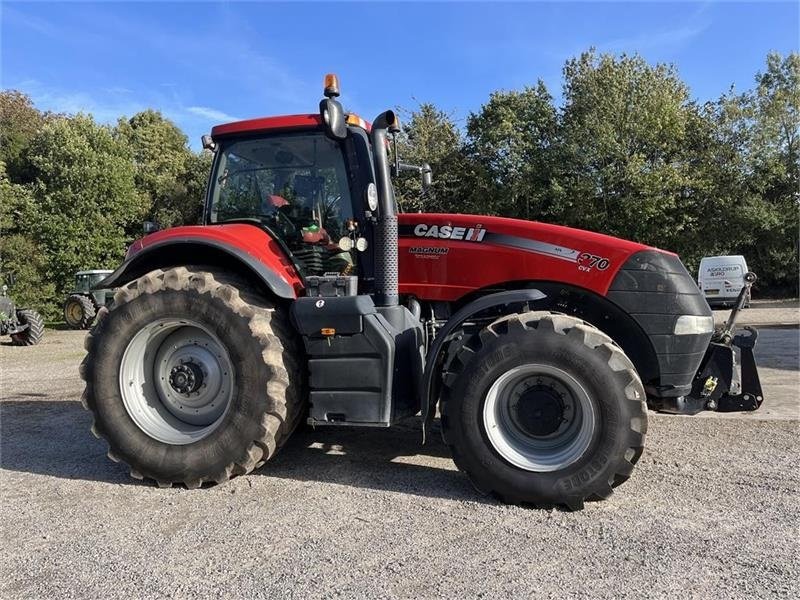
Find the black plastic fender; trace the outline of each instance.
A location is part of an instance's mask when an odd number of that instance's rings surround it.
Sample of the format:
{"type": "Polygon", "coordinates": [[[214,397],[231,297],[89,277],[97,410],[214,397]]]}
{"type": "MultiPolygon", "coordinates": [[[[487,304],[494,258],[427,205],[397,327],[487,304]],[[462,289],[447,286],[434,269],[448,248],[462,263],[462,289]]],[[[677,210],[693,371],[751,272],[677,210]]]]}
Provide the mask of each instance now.
{"type": "Polygon", "coordinates": [[[433,419],[436,410],[441,382],[436,379],[441,367],[440,360],[450,335],[472,317],[488,309],[516,304],[523,305],[546,298],[546,294],[537,289],[523,289],[499,292],[480,297],[466,305],[452,315],[445,325],[437,334],[427,354],[425,366],[420,388],[420,394],[423,422],[423,431],[433,419]]]}
{"type": "Polygon", "coordinates": [[[111,274],[92,289],[114,288],[133,280],[154,269],[187,264],[205,264],[212,254],[218,263],[220,257],[225,257],[225,262],[219,266],[231,267],[238,264],[251,273],[264,286],[281,299],[293,300],[297,297],[294,288],[284,279],[255,257],[242,250],[220,242],[200,237],[187,236],[156,243],[147,246],[127,260],[111,274]]]}

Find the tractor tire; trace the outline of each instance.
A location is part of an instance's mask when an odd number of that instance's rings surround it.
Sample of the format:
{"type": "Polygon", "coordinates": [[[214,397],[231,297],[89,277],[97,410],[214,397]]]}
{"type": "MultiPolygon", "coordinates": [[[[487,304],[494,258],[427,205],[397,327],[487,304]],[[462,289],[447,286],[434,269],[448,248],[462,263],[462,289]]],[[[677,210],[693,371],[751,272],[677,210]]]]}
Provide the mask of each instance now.
{"type": "Polygon", "coordinates": [[[220,483],[259,467],[272,457],[298,425],[304,406],[299,346],[284,309],[249,289],[245,283],[228,275],[201,267],[176,267],[165,271],[155,270],[118,289],[111,309],[102,307],[85,343],[88,353],[81,365],[81,375],[87,384],[81,401],[93,415],[92,433],[108,442],[110,459],[127,463],[133,478],[154,480],[161,488],[181,483],[192,489],[206,482],[220,483]]]}
{"type": "Polygon", "coordinates": [[[28,328],[22,332],[10,336],[14,345],[21,346],[32,346],[38,344],[41,340],[44,334],[44,321],[40,314],[36,311],[31,309],[18,309],[16,312],[17,320],[22,324],[27,324],[28,328]]]}
{"type": "Polygon", "coordinates": [[[71,294],[65,302],[63,310],[65,322],[73,330],[88,329],[91,325],[95,318],[97,310],[91,298],[78,294],[71,294]]]}
{"type": "Polygon", "coordinates": [[[478,490],[512,504],[530,504],[541,507],[564,506],[571,510],[582,510],[585,501],[609,498],[612,488],[627,480],[642,453],[647,425],[645,393],[636,369],[620,348],[606,335],[588,323],[569,316],[541,311],[504,316],[470,338],[446,367],[441,409],[442,434],[459,469],[465,472],[478,490]]]}

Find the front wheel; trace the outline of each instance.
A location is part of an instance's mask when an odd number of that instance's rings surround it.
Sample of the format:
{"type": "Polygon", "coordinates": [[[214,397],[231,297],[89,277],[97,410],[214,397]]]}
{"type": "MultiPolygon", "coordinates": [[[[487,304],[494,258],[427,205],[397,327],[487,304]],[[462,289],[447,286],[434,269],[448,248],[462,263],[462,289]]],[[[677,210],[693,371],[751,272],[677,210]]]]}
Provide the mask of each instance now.
{"type": "Polygon", "coordinates": [[[282,308],[248,290],[246,284],[221,273],[181,267],[152,272],[118,290],[112,310],[102,308],[94,328],[87,337],[87,355],[80,369],[86,384],[84,404],[94,415],[93,433],[109,442],[109,458],[129,464],[133,477],[154,479],[161,487],[179,483],[195,488],[205,482],[222,482],[234,475],[247,473],[270,459],[297,425],[301,415],[301,385],[295,338],[282,308]]]}
{"type": "Polygon", "coordinates": [[[442,428],[446,443],[450,446],[457,465],[481,492],[492,493],[509,503],[528,503],[540,506],[564,505],[571,509],[581,509],[585,500],[608,498],[615,486],[627,480],[642,452],[647,425],[644,388],[630,360],[610,338],[586,322],[565,315],[537,312],[502,317],[468,341],[449,365],[442,400],[442,428]]]}

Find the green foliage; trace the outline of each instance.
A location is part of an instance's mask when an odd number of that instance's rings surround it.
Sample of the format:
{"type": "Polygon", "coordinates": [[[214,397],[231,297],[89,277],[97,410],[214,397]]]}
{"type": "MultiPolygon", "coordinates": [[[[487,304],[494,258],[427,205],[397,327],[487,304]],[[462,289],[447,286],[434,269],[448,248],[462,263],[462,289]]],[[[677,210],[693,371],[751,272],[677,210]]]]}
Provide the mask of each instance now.
{"type": "Polygon", "coordinates": [[[52,306],[55,298],[55,287],[53,283],[46,280],[44,273],[44,254],[42,250],[32,238],[20,233],[17,224],[33,216],[34,199],[29,189],[22,185],[12,183],[6,175],[4,163],[0,162],[0,233],[0,285],[11,284],[7,275],[13,273],[17,280],[11,287],[10,295],[20,307],[34,307],[45,312],[52,306]]]}
{"type": "Polygon", "coordinates": [[[120,119],[117,126],[118,133],[131,150],[135,167],[135,186],[144,196],[148,215],[163,227],[197,222],[202,210],[203,193],[210,165],[210,154],[206,152],[196,156],[188,147],[188,139],[181,130],[158,111],[146,110],[135,115],[129,119],[120,119]]]}
{"type": "Polygon", "coordinates": [[[568,62],[564,69],[564,105],[561,130],[562,148],[560,164],[561,193],[558,204],[563,222],[657,245],[670,243],[668,226],[682,228],[681,218],[685,210],[682,200],[694,185],[686,141],[694,109],[688,98],[688,91],[672,68],[662,65],[650,66],[640,57],[597,56],[590,52],[568,62]]]}
{"type": "Polygon", "coordinates": [[[201,216],[206,183],[211,161],[210,152],[195,154],[189,149],[186,136],[171,122],[156,111],[148,110],[119,121],[115,127],[99,125],[86,115],[65,116],[39,113],[25,94],[13,90],[0,93],[0,280],[12,272],[17,278],[11,293],[17,302],[37,308],[49,319],[59,318],[61,304],[72,286],[75,271],[96,268],[114,268],[121,262],[126,246],[140,234],[142,219],[151,218],[165,226],[198,222],[201,216]]]}
{"type": "MultiPolygon", "coordinates": [[[[591,50],[567,62],[564,69],[563,107],[557,108],[543,83],[518,91],[494,92],[481,110],[468,116],[465,136],[460,138],[446,115],[429,104],[411,113],[409,134],[401,148],[401,156],[415,163],[436,155],[436,142],[415,134],[422,123],[432,133],[451,126],[455,134],[441,136],[452,160],[441,164],[434,177],[446,180],[445,195],[437,195],[436,209],[447,212],[470,212],[543,220],[606,233],[679,252],[690,270],[695,270],[702,256],[717,254],[745,254],[751,268],[759,273],[761,290],[798,294],[798,195],[800,191],[800,55],[768,55],[766,72],[756,75],[756,89],[741,95],[730,93],[701,107],[695,103],[672,65],[650,65],[639,56],[598,55],[591,50]]],[[[401,184],[404,198],[408,186],[401,184]]]]}
{"type": "Polygon", "coordinates": [[[39,112],[33,105],[29,97],[15,90],[0,92],[0,159],[5,165],[5,170],[14,181],[21,182],[28,178],[26,152],[31,140],[43,123],[47,116],[39,112]]]}
{"type": "MultiPolygon", "coordinates": [[[[551,95],[540,80],[535,88],[526,88],[519,92],[494,92],[478,114],[473,113],[467,118],[467,152],[475,176],[484,182],[472,184],[471,189],[489,193],[493,196],[492,211],[521,218],[542,217],[550,213],[552,194],[551,186],[556,160],[557,113],[551,95]]],[[[480,207],[480,198],[473,197],[469,205],[480,207]]]]}
{"type": "Polygon", "coordinates": [[[127,240],[126,228],[139,221],[145,209],[142,194],[137,191],[134,181],[134,167],[129,147],[112,128],[96,124],[90,116],[79,115],[69,118],[56,118],[45,124],[31,141],[29,156],[33,176],[30,189],[35,201],[30,215],[16,225],[20,231],[35,241],[43,251],[47,265],[45,274],[59,292],[66,292],[72,283],[74,272],[81,269],[115,267],[124,253],[127,240]]]}
{"type": "MultiPolygon", "coordinates": [[[[648,63],[638,56],[599,55],[591,50],[565,63],[563,74],[563,106],[557,107],[543,82],[519,90],[493,92],[479,111],[469,114],[463,132],[448,113],[427,102],[403,115],[407,125],[397,141],[402,162],[433,167],[434,186],[423,194],[419,176],[408,172],[396,179],[396,192],[403,211],[468,212],[544,220],[608,233],[676,251],[692,271],[703,255],[743,253],[760,278],[760,290],[798,294],[800,209],[800,54],[770,54],[751,91],[723,94],[717,101],[697,106],[673,66],[648,63]]],[[[43,114],[19,91],[1,91],[0,96],[0,279],[13,271],[17,280],[12,293],[20,305],[32,305],[50,318],[57,317],[76,270],[118,266],[127,244],[139,236],[141,220],[149,217],[164,226],[199,222],[212,154],[191,152],[184,134],[158,111],[146,110],[111,127],[96,124],[91,117],[43,114]]]]}
{"type": "Polygon", "coordinates": [[[754,230],[755,239],[751,247],[768,278],[768,283],[796,290],[798,274],[798,243],[800,195],[800,54],[791,54],[784,58],[774,52],[767,57],[767,70],[756,76],[757,88],[742,97],[744,122],[741,126],[749,136],[750,142],[746,158],[749,191],[759,200],[759,227],[754,230]]]}
{"type": "Polygon", "coordinates": [[[402,162],[421,166],[427,163],[431,167],[434,177],[433,187],[424,194],[421,183],[421,176],[413,172],[405,172],[395,180],[395,191],[401,209],[408,212],[437,212],[447,206],[454,194],[461,190],[464,158],[460,150],[462,143],[461,135],[451,117],[429,103],[421,103],[416,111],[400,111],[404,117],[408,114],[408,121],[405,125],[404,130],[398,137],[398,153],[402,162]]]}

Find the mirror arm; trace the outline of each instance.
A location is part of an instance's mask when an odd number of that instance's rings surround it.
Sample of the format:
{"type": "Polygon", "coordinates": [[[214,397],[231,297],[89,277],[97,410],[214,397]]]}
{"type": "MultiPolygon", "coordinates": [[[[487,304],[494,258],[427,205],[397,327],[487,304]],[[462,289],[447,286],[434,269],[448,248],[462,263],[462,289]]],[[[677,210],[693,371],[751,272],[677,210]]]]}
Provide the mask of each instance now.
{"type": "Polygon", "coordinates": [[[401,163],[397,160],[392,174],[392,175],[397,176],[403,172],[408,172],[412,171],[421,175],[423,188],[426,189],[432,185],[432,170],[429,164],[425,163],[422,165],[414,165],[406,163],[401,163]]]}

